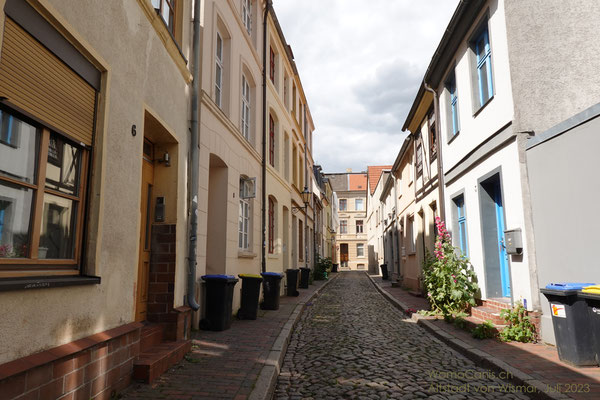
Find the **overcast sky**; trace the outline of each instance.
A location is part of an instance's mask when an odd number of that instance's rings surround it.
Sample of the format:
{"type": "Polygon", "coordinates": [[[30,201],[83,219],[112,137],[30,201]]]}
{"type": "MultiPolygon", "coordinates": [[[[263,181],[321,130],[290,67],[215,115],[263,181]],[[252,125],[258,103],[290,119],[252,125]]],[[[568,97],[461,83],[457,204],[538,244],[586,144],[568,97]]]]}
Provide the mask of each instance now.
{"type": "Polygon", "coordinates": [[[348,167],[355,171],[366,171],[366,166],[392,164],[405,136],[401,129],[427,67],[459,0],[273,0],[274,7],[286,38],[292,49],[316,128],[314,136],[314,162],[323,166],[324,172],[344,172],[348,167]]]}

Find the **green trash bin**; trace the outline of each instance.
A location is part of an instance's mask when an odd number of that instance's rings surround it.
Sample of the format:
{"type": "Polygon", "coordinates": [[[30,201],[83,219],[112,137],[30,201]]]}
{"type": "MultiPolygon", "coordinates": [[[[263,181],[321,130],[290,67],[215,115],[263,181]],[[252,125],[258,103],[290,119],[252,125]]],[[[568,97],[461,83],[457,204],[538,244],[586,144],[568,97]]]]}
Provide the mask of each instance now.
{"type": "Polygon", "coordinates": [[[589,283],[553,283],[540,290],[549,300],[557,349],[560,360],[575,366],[590,366],[597,365],[592,336],[590,334],[591,326],[586,303],[578,294],[582,287],[593,285],[589,283]]]}
{"type": "Polygon", "coordinates": [[[237,316],[239,319],[256,320],[258,311],[260,292],[261,283],[263,279],[260,275],[244,274],[239,274],[238,276],[242,281],[241,307],[238,311],[237,316]]]}
{"type": "Polygon", "coordinates": [[[234,285],[239,281],[232,275],[205,275],[201,277],[206,283],[206,299],[205,318],[201,320],[199,325],[200,329],[216,331],[222,331],[230,328],[232,320],[232,306],[234,285]]]}

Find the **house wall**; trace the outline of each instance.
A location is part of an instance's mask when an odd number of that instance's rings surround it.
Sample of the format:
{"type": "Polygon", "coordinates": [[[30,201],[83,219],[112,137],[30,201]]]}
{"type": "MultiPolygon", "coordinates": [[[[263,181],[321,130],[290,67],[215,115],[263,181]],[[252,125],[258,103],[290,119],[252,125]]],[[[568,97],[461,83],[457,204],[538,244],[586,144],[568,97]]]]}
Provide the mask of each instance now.
{"type": "Polygon", "coordinates": [[[595,104],[600,96],[600,78],[597,73],[600,68],[600,43],[596,40],[598,23],[600,22],[600,3],[593,0],[582,0],[577,2],[577,7],[559,0],[504,0],[503,5],[506,23],[511,85],[516,100],[514,104],[515,124],[515,131],[535,130],[538,134],[579,112],[595,104]],[[584,47],[586,51],[573,51],[584,47]],[[522,23],[525,19],[530,23],[522,23]]]}
{"type": "Polygon", "coordinates": [[[368,266],[368,246],[366,220],[366,191],[348,191],[344,192],[337,192],[339,199],[347,199],[347,211],[339,211],[339,219],[347,221],[348,233],[344,234],[338,230],[336,236],[337,248],[336,252],[338,261],[340,254],[340,245],[343,243],[349,243],[349,255],[348,268],[354,270],[358,268],[358,264],[363,264],[365,270],[368,266]],[[362,243],[364,247],[364,256],[359,258],[356,254],[356,243],[362,243]],[[363,199],[363,211],[355,211],[355,198],[363,199]],[[363,220],[363,234],[356,234],[356,220],[363,220]]]}
{"type": "MultiPolygon", "coordinates": [[[[89,2],[84,6],[75,8],[70,0],[34,0],[32,4],[53,21],[58,30],[68,35],[72,43],[103,71],[102,88],[97,119],[96,158],[89,217],[88,261],[85,270],[87,274],[100,276],[102,280],[99,285],[6,292],[0,293],[0,301],[5,311],[0,319],[0,364],[129,323],[134,320],[140,222],[140,189],[144,124],[147,110],[158,119],[177,143],[172,154],[174,161],[171,172],[177,192],[171,194],[168,222],[177,225],[176,234],[180,239],[186,237],[186,185],[183,179],[187,170],[188,100],[185,94],[188,80],[174,61],[155,31],[139,2],[117,2],[109,7],[99,2],[89,2]],[[132,125],[136,125],[138,133],[135,137],[131,135],[132,125]],[[147,79],[158,75],[162,79],[147,79]]],[[[178,240],[176,252],[175,306],[181,305],[185,290],[185,240],[178,240]]],[[[184,25],[182,50],[189,59],[190,28],[184,25]]],[[[183,21],[190,21],[190,10],[184,9],[183,21]]],[[[0,11],[0,26],[4,26],[4,13],[0,11]]],[[[0,1],[0,10],[4,7],[4,1],[0,1]]]]}
{"type": "Polygon", "coordinates": [[[402,285],[414,290],[418,289],[419,285],[419,275],[416,252],[410,251],[410,243],[413,239],[409,237],[408,224],[409,218],[414,218],[415,214],[414,167],[414,154],[411,143],[407,151],[401,160],[398,170],[393,172],[396,179],[396,193],[398,206],[397,213],[397,223],[399,226],[400,234],[398,238],[399,243],[400,263],[400,273],[402,281],[402,285]]]}
{"type": "Polygon", "coordinates": [[[470,153],[478,146],[507,124],[513,120],[514,113],[509,58],[504,8],[504,0],[492,0],[482,11],[477,21],[476,25],[472,26],[455,54],[454,61],[447,66],[446,76],[455,68],[459,107],[460,132],[452,138],[448,136],[449,123],[447,118],[448,96],[444,85],[447,78],[444,78],[437,89],[440,94],[441,140],[444,168],[445,172],[451,171],[470,153]],[[473,85],[476,81],[472,81],[471,77],[473,72],[473,55],[469,47],[469,39],[486,15],[489,16],[489,34],[492,51],[492,64],[494,96],[483,108],[477,110],[474,104],[475,93],[478,93],[478,87],[473,85]]]}
{"type": "MultiPolygon", "coordinates": [[[[597,230],[592,220],[594,218],[589,206],[591,199],[597,199],[600,194],[600,189],[596,182],[597,159],[596,150],[600,144],[600,138],[597,133],[600,128],[600,106],[596,105],[554,127],[528,143],[527,156],[527,163],[533,210],[533,222],[539,268],[538,272],[539,286],[544,288],[548,283],[565,282],[591,282],[600,283],[597,272],[596,241],[597,230]],[[562,190],[555,190],[558,181],[562,190]]],[[[554,344],[555,340],[549,304],[545,297],[541,295],[542,316],[541,321],[542,341],[554,344]]]]}
{"type": "MultiPolygon", "coordinates": [[[[515,139],[500,148],[479,159],[477,165],[473,166],[468,172],[448,184],[446,188],[446,208],[449,221],[455,212],[452,200],[458,193],[463,193],[465,203],[469,258],[478,277],[482,297],[487,298],[485,283],[483,239],[479,195],[479,180],[494,171],[500,171],[506,229],[522,228],[524,224],[524,216],[520,176],[520,166],[518,160],[518,145],[515,139]]],[[[538,295],[531,292],[527,247],[525,247],[522,255],[509,256],[509,268],[511,272],[512,284],[512,297],[516,300],[526,300],[529,309],[531,309],[532,295],[538,295]]],[[[522,230],[523,243],[526,243],[528,232],[522,230]]],[[[455,241],[458,233],[452,232],[455,241]]]]}

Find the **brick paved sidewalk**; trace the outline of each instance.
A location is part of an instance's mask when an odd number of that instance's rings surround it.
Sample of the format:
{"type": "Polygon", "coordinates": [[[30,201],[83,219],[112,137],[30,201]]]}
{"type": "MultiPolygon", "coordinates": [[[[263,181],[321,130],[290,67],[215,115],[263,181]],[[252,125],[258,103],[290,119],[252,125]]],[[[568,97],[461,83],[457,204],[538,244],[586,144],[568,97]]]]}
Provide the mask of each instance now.
{"type": "MultiPolygon", "coordinates": [[[[412,319],[429,320],[431,327],[444,333],[436,335],[450,344],[457,339],[466,345],[461,344],[453,347],[470,358],[486,359],[492,357],[502,362],[496,365],[504,363],[522,373],[524,378],[529,377],[541,383],[544,388],[559,388],[563,394],[576,399],[600,399],[600,367],[590,367],[580,368],[569,365],[559,360],[557,351],[554,346],[541,343],[534,344],[528,343],[506,343],[493,339],[479,340],[472,337],[470,333],[444,321],[415,315],[412,319]],[[589,385],[589,392],[584,389],[589,385]],[[472,353],[466,355],[464,351],[472,353]]],[[[412,308],[418,310],[427,309],[427,301],[423,298],[418,298],[409,294],[405,289],[392,287],[390,282],[382,281],[380,277],[371,276],[372,280],[382,289],[405,307],[412,308]]]]}
{"type": "Polygon", "coordinates": [[[277,339],[287,322],[297,314],[297,308],[307,302],[313,294],[325,285],[327,281],[316,281],[307,289],[301,289],[298,297],[281,296],[279,311],[259,311],[258,319],[253,321],[234,319],[231,329],[222,332],[202,331],[193,332],[192,350],[183,361],[173,367],[152,385],[140,384],[133,384],[123,394],[123,399],[228,399],[243,400],[249,397],[277,339]]]}

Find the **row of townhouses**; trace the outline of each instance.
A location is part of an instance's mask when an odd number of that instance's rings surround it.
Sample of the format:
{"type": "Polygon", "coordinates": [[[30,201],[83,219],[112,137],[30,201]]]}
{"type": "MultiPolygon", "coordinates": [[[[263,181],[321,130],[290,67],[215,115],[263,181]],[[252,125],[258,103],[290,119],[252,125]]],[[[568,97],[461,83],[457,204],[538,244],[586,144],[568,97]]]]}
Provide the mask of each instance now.
{"type": "MultiPolygon", "coordinates": [[[[89,398],[107,398],[129,384],[141,352],[151,359],[154,349],[144,339],[148,326],[159,326],[160,336],[180,358],[189,344],[190,326],[198,326],[204,303],[201,275],[276,272],[313,264],[316,256],[332,256],[335,248],[333,190],[313,161],[313,121],[290,45],[286,41],[270,0],[139,0],[76,3],[69,0],[0,0],[0,305],[0,381],[3,398],[16,398],[25,393],[53,399],[66,394],[89,398]]],[[[241,283],[234,290],[232,313],[239,309],[241,283]]]]}
{"type": "Polygon", "coordinates": [[[385,262],[394,281],[413,291],[422,292],[422,265],[427,251],[432,252],[435,239],[435,216],[441,216],[451,230],[453,242],[470,260],[477,275],[484,313],[498,307],[507,308],[519,300],[531,311],[541,311],[541,335],[545,342],[554,343],[550,308],[538,289],[552,282],[594,282],[599,279],[594,242],[595,235],[594,212],[589,203],[600,194],[595,164],[598,141],[600,78],[596,72],[600,66],[600,53],[594,51],[594,29],[600,18],[600,3],[593,1],[579,1],[576,6],[557,1],[485,0],[461,0],[430,62],[403,127],[408,134],[401,146],[393,165],[369,167],[368,226],[369,265],[373,270],[385,262]]]}

